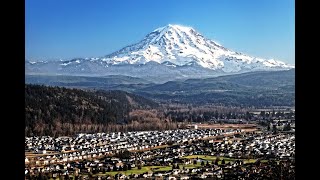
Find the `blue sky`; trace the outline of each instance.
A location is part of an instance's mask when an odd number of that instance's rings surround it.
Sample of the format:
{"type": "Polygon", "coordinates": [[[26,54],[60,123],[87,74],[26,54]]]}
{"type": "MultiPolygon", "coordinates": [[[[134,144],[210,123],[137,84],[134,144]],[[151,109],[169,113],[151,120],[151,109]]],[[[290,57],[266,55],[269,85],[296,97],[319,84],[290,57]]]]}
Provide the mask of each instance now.
{"type": "Polygon", "coordinates": [[[65,59],[80,57],[97,57],[106,55],[143,39],[145,35],[157,28],[170,24],[177,24],[191,26],[206,37],[216,41],[225,47],[235,51],[258,57],[278,59],[291,64],[295,64],[295,9],[294,0],[169,0],[91,0],[25,0],[25,58],[34,60],[65,59]]]}

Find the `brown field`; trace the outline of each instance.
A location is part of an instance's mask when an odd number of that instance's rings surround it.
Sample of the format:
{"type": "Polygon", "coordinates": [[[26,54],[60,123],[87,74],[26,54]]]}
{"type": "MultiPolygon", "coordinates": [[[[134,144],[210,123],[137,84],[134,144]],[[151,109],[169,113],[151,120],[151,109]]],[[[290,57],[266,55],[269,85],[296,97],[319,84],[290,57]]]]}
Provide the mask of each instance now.
{"type": "Polygon", "coordinates": [[[47,151],[47,153],[45,154],[37,153],[29,152],[25,152],[25,156],[30,159],[37,157],[52,155],[58,154],[65,153],[75,152],[77,150],[74,150],[72,151],[57,152],[53,151],[47,151]]]}
{"type": "Polygon", "coordinates": [[[205,128],[222,129],[256,129],[256,125],[254,124],[195,124],[199,127],[197,128],[205,128]]]}

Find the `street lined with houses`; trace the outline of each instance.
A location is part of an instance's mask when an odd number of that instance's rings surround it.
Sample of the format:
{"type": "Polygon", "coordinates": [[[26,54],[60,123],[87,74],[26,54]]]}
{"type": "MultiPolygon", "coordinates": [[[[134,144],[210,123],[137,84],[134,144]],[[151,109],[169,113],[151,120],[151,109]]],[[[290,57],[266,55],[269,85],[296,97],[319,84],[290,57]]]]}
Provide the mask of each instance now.
{"type": "Polygon", "coordinates": [[[208,129],[185,129],[183,130],[153,131],[130,132],[126,133],[113,133],[79,134],[74,137],[61,137],[53,138],[48,136],[36,137],[26,137],[25,149],[27,155],[25,161],[26,164],[45,165],[51,164],[56,162],[58,163],[98,157],[117,153],[121,150],[126,149],[130,151],[144,150],[165,145],[169,142],[182,143],[187,141],[219,136],[220,135],[227,135],[235,132],[237,133],[242,131],[238,129],[234,130],[208,129]],[[37,156],[38,153],[41,156],[37,156]]]}
{"type": "Polygon", "coordinates": [[[245,178],[245,172],[250,172],[253,177],[259,172],[264,171],[268,168],[283,166],[287,168],[287,173],[294,173],[295,141],[295,137],[294,133],[274,133],[255,130],[250,131],[241,129],[199,129],[193,126],[193,129],[184,129],[161,131],[151,131],[106,133],[86,134],[78,134],[73,137],[59,137],[55,138],[47,136],[37,137],[26,137],[25,145],[26,155],[25,163],[26,165],[26,177],[41,173],[45,174],[51,178],[60,178],[72,177],[94,179],[133,179],[137,178],[164,179],[179,179],[202,178],[213,177],[218,179],[229,176],[241,177],[245,178]],[[126,156],[124,152],[128,152],[126,156]]]}

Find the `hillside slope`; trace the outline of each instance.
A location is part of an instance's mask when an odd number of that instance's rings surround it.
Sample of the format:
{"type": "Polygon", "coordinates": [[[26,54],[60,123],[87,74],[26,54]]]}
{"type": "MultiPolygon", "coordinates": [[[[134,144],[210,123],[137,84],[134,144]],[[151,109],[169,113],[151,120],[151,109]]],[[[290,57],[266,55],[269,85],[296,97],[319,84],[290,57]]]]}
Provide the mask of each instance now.
{"type": "Polygon", "coordinates": [[[63,124],[83,124],[87,125],[94,124],[110,124],[123,123],[127,122],[129,114],[133,109],[148,109],[157,107],[158,104],[145,98],[136,95],[121,91],[87,91],[76,89],[72,89],[56,87],[50,87],[39,85],[35,85],[25,84],[25,125],[28,134],[48,134],[49,132],[54,130],[63,124]]]}
{"type": "Polygon", "coordinates": [[[190,79],[183,81],[171,81],[161,84],[147,83],[142,80],[134,81],[130,84],[130,78],[126,77],[127,81],[119,80],[118,76],[109,77],[108,75],[109,80],[107,80],[103,77],[92,77],[88,78],[84,77],[68,76],[59,76],[55,77],[51,76],[26,76],[26,83],[32,83],[81,88],[91,88],[109,90],[122,90],[167,103],[174,102],[194,104],[215,104],[239,106],[256,106],[260,107],[267,106],[294,106],[295,102],[295,70],[293,70],[270,72],[271,71],[251,72],[234,75],[222,76],[214,78],[198,79],[190,79]],[[116,78],[118,80],[112,80],[112,78],[116,78]]]}

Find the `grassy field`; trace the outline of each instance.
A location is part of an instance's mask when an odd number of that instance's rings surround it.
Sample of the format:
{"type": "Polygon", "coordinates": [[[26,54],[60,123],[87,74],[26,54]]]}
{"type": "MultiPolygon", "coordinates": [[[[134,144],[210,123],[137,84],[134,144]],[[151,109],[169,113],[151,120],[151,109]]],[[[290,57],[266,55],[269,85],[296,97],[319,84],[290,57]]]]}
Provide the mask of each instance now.
{"type": "MultiPolygon", "coordinates": [[[[99,175],[109,175],[113,176],[118,173],[125,174],[125,175],[136,174],[141,174],[150,171],[154,172],[161,171],[167,171],[172,169],[172,166],[144,166],[140,169],[139,169],[136,167],[126,171],[115,171],[107,172],[104,174],[96,174],[99,175]]],[[[196,159],[197,157],[202,160],[207,161],[211,164],[212,164],[212,161],[215,161],[217,157],[216,156],[204,155],[189,155],[191,156],[186,156],[183,158],[192,159],[196,159]]],[[[182,169],[184,167],[188,169],[197,168],[197,167],[201,167],[201,162],[197,162],[197,164],[193,164],[193,161],[192,163],[187,165],[179,164],[180,169],[182,169]]],[[[225,157],[220,157],[219,165],[220,163],[221,165],[221,160],[224,159],[226,163],[234,161],[238,159],[225,157]]],[[[244,163],[252,163],[256,162],[256,159],[244,159],[244,163]]],[[[262,160],[262,162],[266,162],[268,160],[262,160]]]]}
{"type": "Polygon", "coordinates": [[[172,169],[172,166],[144,166],[140,169],[137,168],[137,167],[130,169],[132,170],[122,171],[115,171],[107,172],[104,174],[96,174],[99,175],[109,175],[113,176],[118,173],[125,174],[125,175],[136,174],[142,174],[149,171],[155,172],[160,171],[167,171],[172,169]]]}
{"type": "MultiPolygon", "coordinates": [[[[136,166],[135,168],[130,169],[132,170],[122,171],[116,171],[106,172],[106,175],[109,175],[114,176],[114,175],[119,173],[127,175],[134,174],[141,174],[149,171],[151,169],[148,167],[143,167],[140,169],[139,170],[136,166]]],[[[101,175],[103,175],[102,173],[101,175]]]]}
{"type": "Polygon", "coordinates": [[[193,164],[193,162],[190,164],[186,165],[182,165],[181,164],[180,169],[184,167],[187,169],[191,169],[201,167],[201,163],[199,162],[196,163],[198,164],[193,164]]]}
{"type": "MultiPolygon", "coordinates": [[[[144,166],[140,169],[139,169],[136,167],[126,171],[116,171],[106,172],[105,174],[101,173],[93,175],[94,177],[97,176],[101,176],[110,175],[113,177],[117,174],[124,174],[127,176],[131,174],[141,174],[152,171],[152,172],[163,171],[168,171],[172,169],[172,166],[144,166]]],[[[190,156],[186,156],[183,158],[193,159],[197,158],[209,161],[210,165],[216,158],[216,156],[195,155],[194,155],[190,156]]],[[[187,169],[191,169],[201,167],[201,162],[197,162],[197,164],[193,164],[193,163],[187,165],[181,164],[179,164],[179,168],[182,169],[183,169],[183,167],[187,169]]],[[[223,159],[225,159],[226,164],[228,162],[238,160],[236,159],[225,157],[220,157],[221,160],[223,159]]],[[[244,160],[245,163],[252,163],[256,161],[256,159],[251,159],[247,160],[244,160]]],[[[267,160],[261,160],[261,162],[267,162],[267,160]]],[[[221,164],[221,161],[218,163],[221,164]]],[[[49,179],[51,180],[52,179],[53,180],[53,178],[49,179]]]]}
{"type": "MultiPolygon", "coordinates": [[[[146,172],[153,171],[151,172],[163,171],[167,171],[172,169],[172,166],[144,166],[140,169],[139,169],[136,167],[130,170],[124,171],[115,171],[107,172],[104,174],[101,173],[94,176],[103,175],[109,175],[113,176],[119,173],[127,175],[134,174],[142,174],[146,172]]],[[[214,156],[196,155],[192,155],[194,156],[187,156],[183,158],[186,158],[193,159],[198,157],[206,161],[207,160],[210,164],[217,158],[214,156]]],[[[187,169],[191,169],[201,167],[201,162],[197,162],[197,164],[193,164],[193,163],[187,165],[179,164],[179,168],[182,169],[183,169],[184,166],[187,169]]],[[[220,157],[221,160],[224,158],[226,163],[237,160],[235,159],[224,157],[220,157]]],[[[257,161],[254,159],[249,159],[249,162],[248,160],[244,160],[245,163],[251,163],[257,161]]],[[[221,164],[221,161],[218,163],[221,164]]]]}
{"type": "MultiPolygon", "coordinates": [[[[216,160],[217,157],[216,156],[204,155],[191,155],[189,156],[185,156],[184,158],[190,159],[194,159],[198,158],[206,161],[209,161],[210,164],[211,162],[216,160]]],[[[219,156],[220,160],[224,159],[225,161],[225,163],[232,162],[240,159],[231,158],[227,157],[220,157],[219,156]]],[[[257,159],[243,159],[244,161],[244,163],[252,163],[256,162],[257,159]]],[[[219,164],[221,164],[221,161],[220,162],[219,160],[219,164]]]]}

